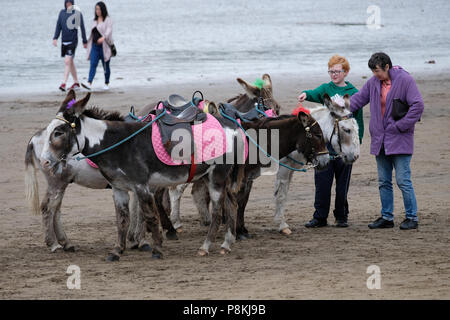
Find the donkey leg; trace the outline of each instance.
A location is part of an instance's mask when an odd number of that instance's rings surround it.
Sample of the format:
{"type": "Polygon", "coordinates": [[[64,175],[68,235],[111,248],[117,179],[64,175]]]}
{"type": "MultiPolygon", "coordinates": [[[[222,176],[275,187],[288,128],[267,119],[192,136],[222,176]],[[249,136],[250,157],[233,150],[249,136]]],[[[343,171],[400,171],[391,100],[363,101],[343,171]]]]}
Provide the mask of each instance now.
{"type": "Polygon", "coordinates": [[[120,256],[126,248],[126,244],[127,234],[129,227],[129,209],[128,205],[129,201],[129,195],[127,191],[117,189],[113,187],[113,197],[115,206],[116,218],[116,222],[118,234],[117,242],[114,248],[107,257],[106,261],[116,261],[120,260],[120,256]]]}
{"type": "Polygon", "coordinates": [[[138,210],[139,210],[138,201],[136,194],[133,192],[131,192],[130,201],[130,221],[127,239],[128,239],[130,249],[138,249],[139,245],[139,243],[137,239],[136,238],[136,234],[138,210]]]}
{"type": "Polygon", "coordinates": [[[238,205],[237,213],[236,230],[236,235],[238,240],[244,240],[250,238],[248,231],[245,226],[244,214],[245,212],[246,206],[248,202],[250,193],[252,188],[253,180],[247,178],[241,186],[241,188],[236,196],[238,205]]]}
{"type": "Polygon", "coordinates": [[[281,234],[288,235],[292,233],[292,232],[286,222],[284,213],[285,211],[285,204],[287,200],[290,183],[293,175],[293,171],[281,166],[280,167],[277,174],[275,185],[275,189],[274,196],[275,196],[276,208],[274,216],[274,222],[278,225],[278,229],[281,234]]]}
{"type": "Polygon", "coordinates": [[[192,187],[192,191],[191,193],[196,207],[200,215],[200,219],[202,226],[206,226],[210,225],[211,221],[211,214],[209,210],[210,196],[209,197],[208,187],[207,183],[203,180],[199,180],[194,183],[192,187]]]}
{"type": "Polygon", "coordinates": [[[238,204],[235,195],[229,190],[228,190],[225,197],[224,202],[223,209],[226,219],[227,233],[226,233],[224,242],[222,243],[220,253],[223,254],[229,253],[231,250],[231,246],[236,240],[236,215],[238,204]]]}
{"type": "Polygon", "coordinates": [[[65,189],[68,185],[66,183],[62,184],[48,179],[48,187],[45,195],[41,204],[41,209],[43,222],[45,233],[45,242],[52,252],[54,252],[59,249],[64,248],[58,241],[57,235],[55,229],[55,217],[61,205],[64,194],[65,189]]]}
{"type": "Polygon", "coordinates": [[[211,198],[212,204],[212,220],[208,232],[207,236],[203,244],[198,251],[198,255],[203,256],[207,255],[209,253],[209,249],[211,245],[215,240],[219,226],[220,226],[222,218],[222,212],[225,194],[225,188],[228,171],[223,168],[217,168],[211,172],[208,185],[209,193],[211,198]]]}
{"type": "Polygon", "coordinates": [[[61,204],[60,204],[57,211],[55,212],[54,219],[54,225],[56,236],[58,240],[59,244],[63,246],[63,250],[69,252],[75,252],[75,247],[68,238],[63,228],[61,221],[61,212],[60,208],[61,204]]]}
{"type": "Polygon", "coordinates": [[[180,207],[181,197],[188,184],[181,184],[174,187],[170,187],[169,190],[170,201],[171,207],[171,211],[170,218],[174,227],[178,232],[182,232],[182,225],[180,215],[180,207]]]}
{"type": "Polygon", "coordinates": [[[138,228],[141,233],[140,239],[144,239],[145,234],[146,226],[148,226],[152,234],[153,243],[152,250],[152,257],[158,259],[162,258],[162,237],[159,224],[159,215],[156,213],[157,211],[153,194],[149,190],[148,186],[138,186],[137,193],[139,201],[139,205],[140,209],[138,214],[141,218],[138,219],[138,228]],[[145,222],[141,221],[145,216],[145,222]]]}
{"type": "Polygon", "coordinates": [[[168,188],[159,188],[155,193],[155,202],[156,208],[160,218],[161,224],[164,230],[167,230],[166,235],[167,239],[170,240],[178,240],[178,238],[176,230],[172,224],[168,215],[168,212],[166,206],[164,206],[165,196],[166,192],[168,192],[168,188]]]}

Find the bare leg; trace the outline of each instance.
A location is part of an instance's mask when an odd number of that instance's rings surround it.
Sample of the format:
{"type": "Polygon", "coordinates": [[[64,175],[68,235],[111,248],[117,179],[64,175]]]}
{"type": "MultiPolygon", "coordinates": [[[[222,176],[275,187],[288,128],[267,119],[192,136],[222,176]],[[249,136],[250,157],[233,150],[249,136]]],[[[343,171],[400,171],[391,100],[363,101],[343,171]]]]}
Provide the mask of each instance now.
{"type": "Polygon", "coordinates": [[[209,197],[208,185],[202,180],[195,182],[192,187],[192,191],[191,193],[195,204],[200,215],[201,223],[202,225],[206,226],[210,225],[211,221],[211,214],[209,210],[210,196],[209,197]]]}
{"type": "Polygon", "coordinates": [[[77,76],[77,71],[74,63],[74,59],[72,57],[71,62],[71,69],[70,67],[72,77],[75,83],[79,83],[77,76]]]}
{"type": "Polygon", "coordinates": [[[73,58],[71,56],[67,56],[66,54],[64,61],[65,63],[64,78],[63,83],[65,84],[67,82],[70,71],[71,73],[71,69],[73,58]]]}

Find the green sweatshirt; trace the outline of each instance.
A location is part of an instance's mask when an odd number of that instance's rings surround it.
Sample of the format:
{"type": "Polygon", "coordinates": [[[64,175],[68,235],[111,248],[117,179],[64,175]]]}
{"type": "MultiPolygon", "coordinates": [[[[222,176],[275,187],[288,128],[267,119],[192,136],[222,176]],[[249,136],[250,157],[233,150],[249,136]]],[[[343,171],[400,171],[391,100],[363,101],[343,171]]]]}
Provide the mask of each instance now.
{"type": "MultiPolygon", "coordinates": [[[[323,95],[326,93],[331,97],[337,94],[343,96],[349,93],[349,97],[359,91],[349,82],[345,80],[346,86],[344,87],[339,87],[335,85],[331,80],[329,83],[324,83],[315,89],[302,91],[307,94],[306,100],[309,101],[318,103],[323,104],[323,95]]],[[[353,114],[357,122],[359,129],[359,138],[361,144],[364,133],[364,128],[363,115],[362,108],[353,113],[353,114]]]]}

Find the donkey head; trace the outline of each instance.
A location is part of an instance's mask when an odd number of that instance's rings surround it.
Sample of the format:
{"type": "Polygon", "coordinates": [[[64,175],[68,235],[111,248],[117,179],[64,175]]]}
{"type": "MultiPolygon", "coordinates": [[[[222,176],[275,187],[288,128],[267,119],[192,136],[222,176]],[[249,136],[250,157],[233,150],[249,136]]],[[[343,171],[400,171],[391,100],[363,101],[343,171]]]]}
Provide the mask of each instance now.
{"type": "Polygon", "coordinates": [[[238,83],[242,86],[250,98],[262,99],[263,104],[268,108],[272,109],[279,116],[281,107],[280,106],[273,96],[272,86],[272,82],[270,77],[267,73],[262,76],[263,83],[257,86],[253,84],[250,84],[240,78],[237,78],[238,83]]]}
{"type": "Polygon", "coordinates": [[[305,135],[298,135],[297,146],[297,151],[303,154],[307,160],[309,162],[316,166],[320,170],[326,168],[328,164],[329,160],[329,154],[326,146],[321,128],[317,121],[307,113],[300,111],[297,116],[298,119],[305,131],[305,135]]]}
{"type": "Polygon", "coordinates": [[[53,174],[59,172],[65,167],[68,154],[72,155],[80,151],[80,142],[84,145],[84,141],[78,142],[77,135],[80,131],[80,121],[79,117],[82,113],[90,97],[90,92],[82,99],[78,101],[75,100],[75,92],[70,90],[57,113],[55,119],[52,120],[45,130],[45,134],[46,134],[44,146],[40,157],[41,161],[41,165],[44,170],[49,171],[53,174]]]}
{"type": "Polygon", "coordinates": [[[324,99],[324,105],[329,109],[330,113],[334,120],[334,125],[330,140],[334,150],[340,155],[345,163],[350,164],[357,160],[360,152],[360,148],[357,123],[350,110],[350,101],[348,93],[344,97],[336,95],[330,98],[328,94],[324,94],[323,101],[324,99]]]}

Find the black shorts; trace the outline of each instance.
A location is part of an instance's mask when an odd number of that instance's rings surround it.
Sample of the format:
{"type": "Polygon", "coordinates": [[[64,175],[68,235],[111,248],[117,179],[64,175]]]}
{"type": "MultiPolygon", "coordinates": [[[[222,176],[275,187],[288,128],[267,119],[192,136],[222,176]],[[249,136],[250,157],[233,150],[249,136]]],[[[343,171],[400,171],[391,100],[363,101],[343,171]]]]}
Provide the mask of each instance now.
{"type": "Polygon", "coordinates": [[[75,52],[77,45],[77,43],[72,43],[68,45],[61,44],[61,56],[64,57],[67,55],[70,56],[74,57],[75,56],[75,52]]]}

